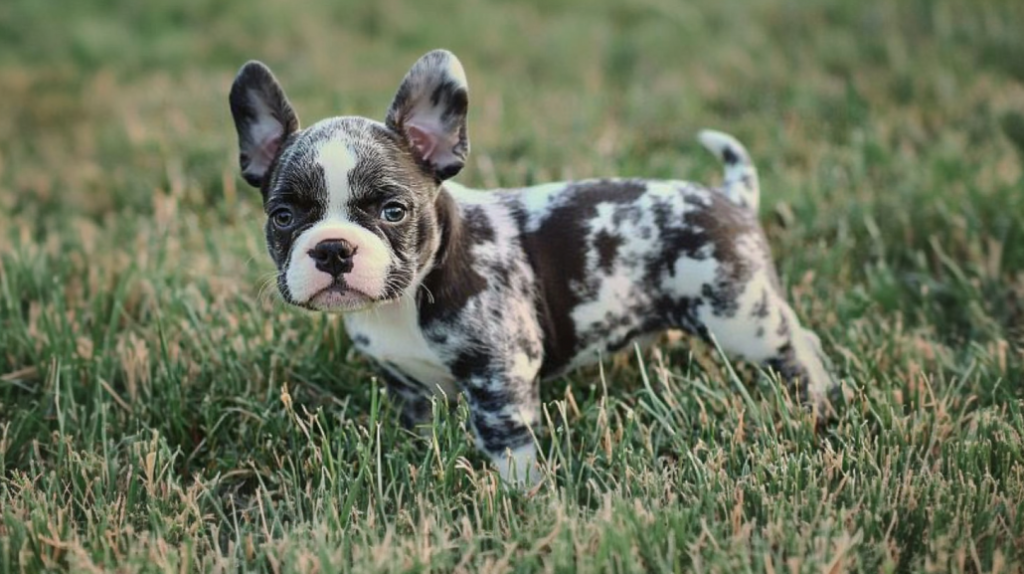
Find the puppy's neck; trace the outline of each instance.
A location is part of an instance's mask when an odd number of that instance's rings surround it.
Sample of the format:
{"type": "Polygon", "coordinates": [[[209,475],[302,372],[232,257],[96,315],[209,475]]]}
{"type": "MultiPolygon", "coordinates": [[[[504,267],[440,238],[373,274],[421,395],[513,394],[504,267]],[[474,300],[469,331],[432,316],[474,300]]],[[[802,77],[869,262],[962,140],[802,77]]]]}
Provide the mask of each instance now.
{"type": "Polygon", "coordinates": [[[449,313],[457,312],[471,294],[479,291],[486,282],[472,267],[471,245],[466,241],[465,226],[459,206],[449,192],[442,187],[435,202],[437,228],[437,240],[431,264],[416,293],[416,299],[422,321],[443,317],[449,313]]]}
{"type": "Polygon", "coordinates": [[[462,239],[464,226],[460,209],[448,190],[442,187],[435,201],[437,227],[436,232],[436,247],[433,254],[433,270],[443,267],[454,260],[459,259],[458,255],[461,251],[465,251],[467,247],[462,239]]]}

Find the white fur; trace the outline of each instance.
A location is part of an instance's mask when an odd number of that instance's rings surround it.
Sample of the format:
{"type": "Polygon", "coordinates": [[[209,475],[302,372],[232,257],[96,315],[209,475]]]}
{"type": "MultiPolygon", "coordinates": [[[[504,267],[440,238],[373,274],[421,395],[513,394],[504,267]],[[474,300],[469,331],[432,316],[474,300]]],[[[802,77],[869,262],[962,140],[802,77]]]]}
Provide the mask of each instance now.
{"type": "Polygon", "coordinates": [[[364,337],[370,342],[360,350],[380,362],[393,366],[408,376],[431,386],[430,391],[454,401],[458,391],[455,379],[438,355],[428,344],[419,325],[418,310],[412,293],[415,289],[397,301],[384,304],[364,311],[345,313],[343,317],[347,332],[353,338],[364,337]]]}
{"type": "Polygon", "coordinates": [[[542,474],[536,463],[536,447],[532,442],[514,449],[509,449],[503,453],[492,455],[492,461],[498,470],[501,477],[507,484],[522,486],[528,486],[538,484],[542,478],[542,474]]]}
{"type": "MultiPolygon", "coordinates": [[[[802,327],[797,326],[792,341],[797,359],[808,368],[807,392],[813,404],[819,404],[833,391],[837,384],[825,364],[826,358],[822,350],[820,340],[816,334],[802,327]]],[[[797,317],[789,306],[784,306],[782,312],[786,314],[789,324],[794,326],[799,325],[797,317]]]]}
{"type": "Polygon", "coordinates": [[[357,161],[356,155],[344,141],[331,139],[322,144],[318,152],[316,161],[324,171],[328,196],[326,219],[338,218],[345,219],[345,205],[350,198],[352,191],[349,185],[349,175],[356,165],[357,161]]]}
{"type": "MultiPolygon", "coordinates": [[[[732,355],[756,362],[764,361],[776,355],[778,347],[787,342],[790,334],[779,335],[778,331],[784,319],[779,310],[787,305],[780,298],[770,281],[767,269],[762,265],[749,280],[742,284],[743,290],[737,299],[738,309],[732,317],[716,316],[709,307],[705,306],[700,310],[699,318],[714,336],[721,347],[732,355]],[[755,317],[755,310],[766,295],[768,317],[761,319],[755,317]],[[761,336],[757,336],[756,326],[764,327],[764,331],[761,336]]],[[[751,251],[748,261],[764,260],[765,254],[756,255],[752,252],[764,250],[759,237],[752,233],[734,238],[740,251],[751,251]]],[[[790,322],[789,328],[799,324],[790,322]]]]}

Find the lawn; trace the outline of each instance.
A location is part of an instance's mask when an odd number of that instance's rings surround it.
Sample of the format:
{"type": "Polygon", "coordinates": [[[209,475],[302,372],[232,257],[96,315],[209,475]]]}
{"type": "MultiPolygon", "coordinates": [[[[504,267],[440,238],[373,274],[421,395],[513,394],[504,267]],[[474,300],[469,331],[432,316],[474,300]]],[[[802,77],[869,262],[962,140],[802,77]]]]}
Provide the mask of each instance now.
{"type": "Polygon", "coordinates": [[[1017,0],[717,0],[437,0],[338,1],[204,0],[3,0],[0,4],[0,572],[573,572],[878,572],[1023,572],[1024,565],[1024,3],[1017,0]],[[745,142],[761,171],[762,216],[784,285],[801,319],[818,333],[850,393],[836,421],[822,429],[776,384],[698,342],[665,340],[652,352],[628,353],[544,386],[544,484],[532,493],[506,489],[472,446],[465,405],[436,409],[432,441],[407,433],[367,361],[352,352],[339,320],[295,310],[280,302],[263,242],[260,196],[239,178],[227,93],[236,69],[254,57],[276,69],[305,125],[330,114],[382,116],[404,72],[421,53],[438,46],[459,54],[470,82],[470,162],[458,180],[477,187],[515,186],[559,179],[621,175],[720,181],[720,166],[694,140],[701,127],[729,131],[745,142]]]}

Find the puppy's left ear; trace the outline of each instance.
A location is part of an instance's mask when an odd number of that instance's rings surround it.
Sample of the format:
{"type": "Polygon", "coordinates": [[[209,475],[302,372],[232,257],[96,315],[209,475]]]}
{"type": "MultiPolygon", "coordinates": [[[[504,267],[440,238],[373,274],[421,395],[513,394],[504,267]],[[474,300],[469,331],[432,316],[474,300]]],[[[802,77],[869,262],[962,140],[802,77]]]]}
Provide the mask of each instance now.
{"type": "Polygon", "coordinates": [[[404,137],[417,160],[439,180],[445,180],[457,174],[464,167],[469,148],[466,126],[468,102],[468,86],[462,65],[452,53],[445,50],[435,50],[421,57],[407,73],[388,111],[385,123],[392,130],[404,137]]]}

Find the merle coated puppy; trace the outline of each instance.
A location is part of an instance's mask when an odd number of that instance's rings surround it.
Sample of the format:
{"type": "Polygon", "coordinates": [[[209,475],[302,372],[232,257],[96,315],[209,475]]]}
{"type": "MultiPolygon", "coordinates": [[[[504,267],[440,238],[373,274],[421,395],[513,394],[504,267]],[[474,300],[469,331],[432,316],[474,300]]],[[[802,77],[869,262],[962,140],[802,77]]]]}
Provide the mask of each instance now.
{"type": "Polygon", "coordinates": [[[246,181],[261,190],[267,216],[266,235],[269,252],[278,268],[278,286],[285,301],[310,310],[341,313],[354,347],[375,360],[402,406],[402,420],[412,427],[430,417],[430,396],[466,395],[478,446],[489,454],[506,481],[538,477],[531,429],[539,419],[538,384],[629,345],[639,337],[677,328],[715,341],[730,354],[768,366],[795,385],[812,405],[822,405],[836,382],[825,367],[817,338],[801,327],[780,286],[757,215],[759,192],[756,171],[742,145],[723,133],[705,131],[700,140],[725,163],[725,181],[719,189],[683,181],[612,179],[563,182],[518,189],[478,191],[449,181],[464,167],[469,148],[467,121],[468,89],[462,65],[452,53],[437,49],[418,60],[401,83],[383,123],[360,117],[334,117],[304,129],[270,69],[255,60],[242,66],[229,95],[239,140],[241,172],[246,181]]]}

